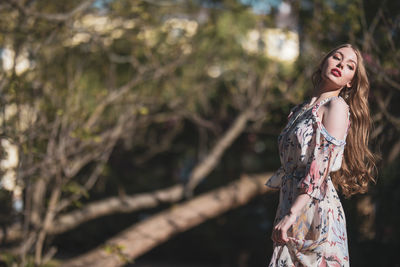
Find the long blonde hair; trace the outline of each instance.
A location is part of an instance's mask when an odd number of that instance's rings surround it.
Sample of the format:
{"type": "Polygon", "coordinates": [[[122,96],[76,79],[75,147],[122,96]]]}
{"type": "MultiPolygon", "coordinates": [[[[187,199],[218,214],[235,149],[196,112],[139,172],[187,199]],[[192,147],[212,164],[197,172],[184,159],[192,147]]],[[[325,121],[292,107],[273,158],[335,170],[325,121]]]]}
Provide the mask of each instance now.
{"type": "Polygon", "coordinates": [[[344,196],[349,197],[354,194],[367,192],[369,182],[376,182],[374,176],[377,172],[376,161],[379,157],[370,150],[368,146],[369,136],[372,125],[372,121],[370,116],[368,104],[369,86],[369,82],[361,54],[359,50],[350,44],[343,44],[330,51],[321,61],[317,70],[313,73],[312,80],[314,87],[318,85],[321,80],[321,72],[324,61],[339,49],[345,47],[352,48],[357,57],[357,66],[355,74],[351,83],[351,87],[344,87],[339,94],[347,103],[350,109],[350,117],[351,123],[346,140],[346,145],[341,169],[331,173],[332,180],[336,188],[340,187],[344,196]]]}

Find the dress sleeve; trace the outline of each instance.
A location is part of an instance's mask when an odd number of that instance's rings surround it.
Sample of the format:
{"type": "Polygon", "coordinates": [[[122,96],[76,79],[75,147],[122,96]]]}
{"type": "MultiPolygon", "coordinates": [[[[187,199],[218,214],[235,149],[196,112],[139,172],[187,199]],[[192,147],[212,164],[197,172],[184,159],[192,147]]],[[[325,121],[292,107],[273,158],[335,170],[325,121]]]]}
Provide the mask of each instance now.
{"type": "Polygon", "coordinates": [[[297,112],[298,110],[299,109],[303,106],[301,105],[305,105],[303,104],[305,103],[296,105],[290,109],[289,114],[287,117],[288,121],[289,121],[293,114],[297,112]]]}
{"type": "Polygon", "coordinates": [[[265,184],[267,186],[274,189],[279,189],[281,185],[282,177],[283,177],[285,173],[282,165],[267,181],[265,184]]]}
{"type": "MultiPolygon", "coordinates": [[[[325,197],[327,186],[327,176],[332,171],[332,167],[337,159],[342,159],[341,155],[343,154],[344,147],[346,143],[345,140],[350,124],[348,120],[350,118],[343,117],[344,112],[335,112],[334,108],[330,113],[335,115],[333,116],[329,116],[329,121],[325,122],[326,128],[318,118],[318,117],[315,111],[315,126],[316,128],[313,143],[315,144],[314,149],[306,168],[305,177],[298,182],[298,188],[301,193],[305,193],[316,199],[321,200],[325,197]],[[344,139],[339,139],[338,136],[343,137],[344,135],[344,139]],[[332,123],[331,120],[335,120],[335,123],[332,123]],[[342,125],[348,126],[348,127],[342,127],[342,125]]],[[[346,109],[345,112],[349,113],[346,109]]]]}
{"type": "MultiPolygon", "coordinates": [[[[283,166],[282,166],[266,181],[265,185],[271,188],[275,189],[279,189],[281,185],[282,178],[285,174],[285,172],[283,166]]],[[[296,105],[290,109],[289,114],[287,117],[288,121],[289,121],[293,114],[297,111],[300,106],[301,105],[296,105]]]]}

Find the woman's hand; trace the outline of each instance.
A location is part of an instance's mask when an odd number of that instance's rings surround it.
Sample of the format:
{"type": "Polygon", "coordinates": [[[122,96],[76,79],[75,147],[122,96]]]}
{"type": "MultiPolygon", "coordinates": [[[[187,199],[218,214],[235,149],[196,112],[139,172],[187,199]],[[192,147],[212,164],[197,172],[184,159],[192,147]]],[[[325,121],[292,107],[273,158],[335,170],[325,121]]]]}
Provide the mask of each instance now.
{"type": "Polygon", "coordinates": [[[287,231],[294,223],[295,222],[298,215],[304,212],[303,208],[304,209],[311,198],[310,195],[304,193],[297,196],[295,201],[290,209],[289,213],[279,221],[279,223],[275,225],[271,237],[274,242],[279,244],[283,244],[289,240],[287,236],[287,231]]]}
{"type": "Polygon", "coordinates": [[[296,215],[292,213],[287,214],[289,215],[284,216],[278,224],[276,224],[273,230],[272,235],[271,237],[274,242],[278,244],[283,244],[290,240],[288,239],[287,235],[287,231],[293,224],[296,220],[296,215]]]}

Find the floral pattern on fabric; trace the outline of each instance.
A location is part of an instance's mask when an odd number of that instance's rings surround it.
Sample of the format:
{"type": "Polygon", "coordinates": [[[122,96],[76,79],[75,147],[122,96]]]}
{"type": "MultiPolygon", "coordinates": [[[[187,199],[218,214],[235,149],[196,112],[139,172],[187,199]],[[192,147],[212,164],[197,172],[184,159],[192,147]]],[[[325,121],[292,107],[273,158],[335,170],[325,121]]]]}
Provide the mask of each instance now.
{"type": "MultiPolygon", "coordinates": [[[[289,211],[297,196],[303,192],[312,196],[288,232],[289,241],[285,245],[274,244],[274,250],[269,267],[282,266],[349,266],[349,260],[347,242],[346,222],[342,205],[330,177],[330,172],[339,170],[341,166],[346,140],[340,140],[330,135],[320,120],[317,114],[319,107],[330,101],[345,101],[339,96],[326,98],[309,109],[305,108],[305,102],[292,108],[288,117],[288,122],[278,138],[279,152],[281,166],[264,185],[280,190],[279,203],[274,223],[275,226],[289,211]]],[[[346,138],[350,123],[350,113],[348,112],[349,121],[345,136],[346,138]]]]}

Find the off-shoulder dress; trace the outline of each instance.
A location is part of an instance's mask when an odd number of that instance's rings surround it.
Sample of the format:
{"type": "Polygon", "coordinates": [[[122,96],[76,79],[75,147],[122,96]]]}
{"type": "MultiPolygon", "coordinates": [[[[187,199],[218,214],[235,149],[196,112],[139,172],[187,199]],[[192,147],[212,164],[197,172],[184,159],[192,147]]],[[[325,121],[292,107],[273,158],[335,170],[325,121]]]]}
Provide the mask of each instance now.
{"type": "Polygon", "coordinates": [[[283,245],[273,244],[273,254],[268,267],[283,266],[319,266],[349,266],[349,259],[345,215],[339,198],[330,176],[330,172],[340,170],[348,131],[350,127],[350,115],[348,106],[341,96],[333,96],[325,99],[311,107],[307,107],[307,101],[292,108],[288,118],[288,122],[278,138],[279,152],[281,166],[264,185],[280,190],[279,203],[275,218],[274,225],[278,223],[289,211],[298,194],[306,193],[311,196],[310,201],[305,206],[293,225],[288,230],[289,241],[283,245]],[[318,109],[331,101],[340,101],[347,110],[348,122],[343,141],[336,138],[327,131],[317,113],[318,109]]]}

